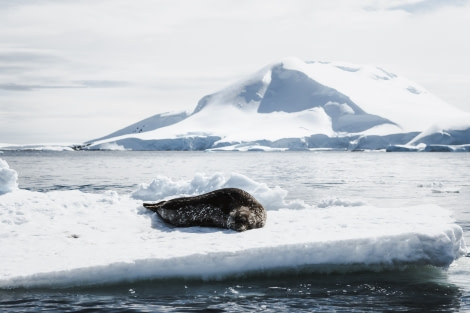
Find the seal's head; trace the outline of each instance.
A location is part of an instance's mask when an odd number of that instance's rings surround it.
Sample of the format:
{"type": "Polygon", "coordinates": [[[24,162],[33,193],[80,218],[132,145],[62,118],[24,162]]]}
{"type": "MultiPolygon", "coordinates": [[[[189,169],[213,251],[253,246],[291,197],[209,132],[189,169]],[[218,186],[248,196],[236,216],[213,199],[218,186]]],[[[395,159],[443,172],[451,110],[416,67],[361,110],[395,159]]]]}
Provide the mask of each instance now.
{"type": "Polygon", "coordinates": [[[265,226],[264,225],[265,216],[264,218],[258,216],[257,212],[251,210],[247,207],[242,206],[237,210],[231,212],[228,218],[227,223],[227,228],[234,230],[239,232],[261,227],[265,226]]]}

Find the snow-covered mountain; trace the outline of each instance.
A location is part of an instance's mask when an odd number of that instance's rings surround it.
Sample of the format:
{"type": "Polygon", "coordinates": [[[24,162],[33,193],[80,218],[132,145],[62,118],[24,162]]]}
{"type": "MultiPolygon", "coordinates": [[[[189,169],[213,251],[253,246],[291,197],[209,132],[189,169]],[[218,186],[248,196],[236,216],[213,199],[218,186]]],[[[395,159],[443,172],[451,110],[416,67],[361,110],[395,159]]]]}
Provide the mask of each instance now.
{"type": "Polygon", "coordinates": [[[459,145],[470,144],[470,115],[440,100],[421,87],[403,78],[377,67],[325,62],[304,62],[292,57],[269,65],[252,75],[220,91],[202,98],[192,113],[184,112],[158,114],[103,137],[85,143],[91,149],[180,150],[199,150],[214,149],[227,150],[314,149],[319,148],[342,149],[390,149],[421,149],[432,144],[459,145]]]}

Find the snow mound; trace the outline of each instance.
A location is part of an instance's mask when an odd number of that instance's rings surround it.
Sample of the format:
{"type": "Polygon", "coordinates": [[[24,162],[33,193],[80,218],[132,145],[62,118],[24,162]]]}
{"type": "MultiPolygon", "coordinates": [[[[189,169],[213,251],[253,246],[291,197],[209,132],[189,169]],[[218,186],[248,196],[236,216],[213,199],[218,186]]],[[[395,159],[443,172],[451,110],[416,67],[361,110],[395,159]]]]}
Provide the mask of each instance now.
{"type": "Polygon", "coordinates": [[[7,162],[1,159],[0,160],[0,195],[3,194],[16,190],[18,187],[17,180],[18,176],[16,171],[10,168],[7,162]]]}
{"type": "Polygon", "coordinates": [[[222,173],[217,173],[212,175],[196,174],[191,181],[182,180],[175,181],[165,176],[158,176],[149,184],[144,183],[139,186],[137,190],[132,193],[132,198],[147,201],[157,201],[166,200],[170,198],[188,196],[193,196],[209,192],[217,189],[233,187],[242,189],[253,195],[264,206],[266,210],[276,210],[281,208],[300,209],[309,207],[304,202],[299,200],[293,201],[286,200],[287,195],[287,191],[278,187],[271,188],[263,183],[258,183],[251,179],[241,174],[233,173],[227,176],[222,173]]]}

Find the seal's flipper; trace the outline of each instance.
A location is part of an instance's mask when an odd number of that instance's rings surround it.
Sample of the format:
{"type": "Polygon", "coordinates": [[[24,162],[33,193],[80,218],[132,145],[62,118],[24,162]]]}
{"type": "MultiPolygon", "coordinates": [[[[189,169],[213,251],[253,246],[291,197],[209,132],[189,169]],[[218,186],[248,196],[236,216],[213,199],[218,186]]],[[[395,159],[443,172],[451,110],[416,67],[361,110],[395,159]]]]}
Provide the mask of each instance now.
{"type": "Polygon", "coordinates": [[[165,204],[165,201],[160,201],[162,202],[154,203],[143,203],[143,206],[148,209],[154,212],[157,212],[157,209],[161,207],[164,202],[165,204]]]}

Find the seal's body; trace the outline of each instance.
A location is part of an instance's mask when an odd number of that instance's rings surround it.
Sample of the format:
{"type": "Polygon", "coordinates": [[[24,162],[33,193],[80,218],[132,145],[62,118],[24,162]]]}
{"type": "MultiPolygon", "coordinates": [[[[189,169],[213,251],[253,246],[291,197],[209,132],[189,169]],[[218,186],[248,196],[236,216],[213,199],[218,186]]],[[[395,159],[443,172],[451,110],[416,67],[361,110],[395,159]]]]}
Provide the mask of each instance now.
{"type": "Polygon", "coordinates": [[[266,222],[266,212],[264,208],[255,198],[245,191],[235,188],[224,188],[197,196],[177,198],[152,204],[144,202],[143,206],[155,212],[167,223],[180,227],[199,226],[218,227],[232,229],[238,231],[243,231],[256,228],[260,228],[264,226],[266,222]]]}

